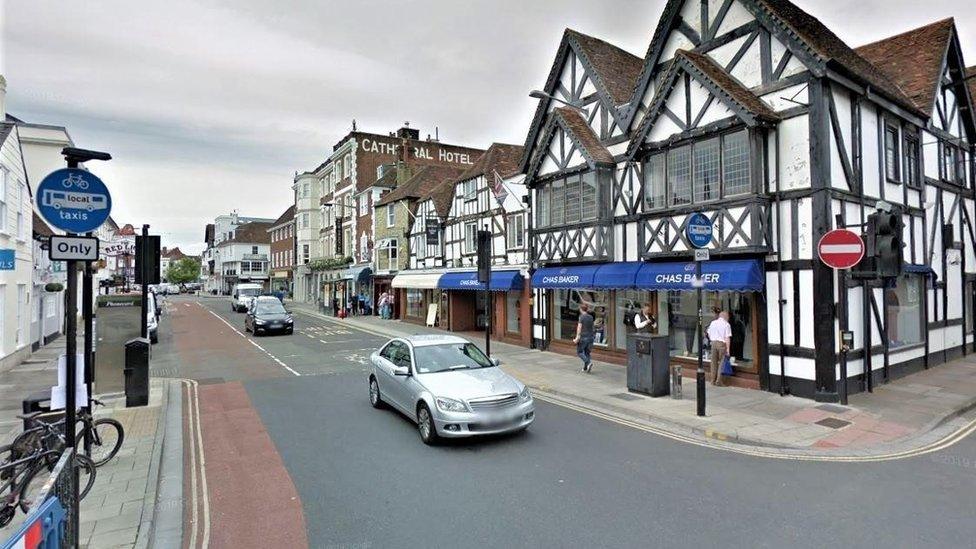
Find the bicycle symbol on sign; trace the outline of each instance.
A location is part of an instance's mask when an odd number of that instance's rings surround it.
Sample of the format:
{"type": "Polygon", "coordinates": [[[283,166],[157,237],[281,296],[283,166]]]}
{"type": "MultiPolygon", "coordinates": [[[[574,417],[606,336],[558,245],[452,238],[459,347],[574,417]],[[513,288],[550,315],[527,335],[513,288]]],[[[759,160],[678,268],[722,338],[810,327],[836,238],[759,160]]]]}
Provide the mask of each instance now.
{"type": "Polygon", "coordinates": [[[62,181],[63,188],[69,189],[73,186],[83,190],[87,189],[89,185],[87,181],[79,174],[69,174],[67,178],[62,181]]]}

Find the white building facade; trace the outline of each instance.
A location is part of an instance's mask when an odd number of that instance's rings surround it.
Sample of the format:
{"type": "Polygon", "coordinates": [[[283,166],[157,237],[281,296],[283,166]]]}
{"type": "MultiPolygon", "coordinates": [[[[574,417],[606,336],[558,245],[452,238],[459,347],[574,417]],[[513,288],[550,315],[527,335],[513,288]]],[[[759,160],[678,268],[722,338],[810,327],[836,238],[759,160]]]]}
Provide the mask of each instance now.
{"type": "Polygon", "coordinates": [[[31,309],[31,294],[34,290],[32,283],[33,275],[32,202],[21,152],[18,129],[15,124],[8,122],[0,124],[0,371],[4,371],[14,366],[31,353],[31,316],[41,312],[31,309]]]}

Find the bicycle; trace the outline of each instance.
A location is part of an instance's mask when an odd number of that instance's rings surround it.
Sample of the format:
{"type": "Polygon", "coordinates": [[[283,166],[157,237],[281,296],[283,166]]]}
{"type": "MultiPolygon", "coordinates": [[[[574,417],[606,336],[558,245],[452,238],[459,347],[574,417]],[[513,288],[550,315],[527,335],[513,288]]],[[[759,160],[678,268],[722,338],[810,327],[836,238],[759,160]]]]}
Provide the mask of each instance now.
{"type": "MultiPolygon", "coordinates": [[[[0,529],[10,523],[15,515],[18,507],[27,515],[34,502],[32,496],[42,489],[47,480],[47,472],[53,470],[63,451],[48,449],[46,440],[53,438],[60,439],[60,447],[64,447],[63,435],[56,424],[41,423],[40,425],[22,433],[14,443],[0,447],[0,456],[5,456],[0,467],[0,478],[3,482],[0,486],[0,529]]],[[[97,468],[93,461],[85,455],[74,453],[73,465],[78,468],[79,489],[78,498],[79,502],[87,495],[94,483],[97,468]]],[[[20,419],[25,419],[34,416],[24,416],[20,419]]]]}
{"type": "MultiPolygon", "coordinates": [[[[76,445],[86,448],[85,454],[99,467],[111,460],[119,451],[124,440],[124,428],[120,422],[111,418],[102,418],[94,419],[90,411],[84,410],[77,415],[77,422],[83,425],[76,435],[76,445]],[[84,444],[85,440],[90,444],[84,444]]],[[[47,449],[60,451],[64,449],[63,443],[60,447],[52,445],[59,440],[49,437],[44,441],[52,444],[47,449]]],[[[16,445],[22,437],[30,436],[33,429],[24,432],[16,437],[12,445],[16,445]]],[[[36,412],[22,417],[22,419],[34,420],[43,413],[36,412]]],[[[46,424],[63,427],[65,419],[46,424]]],[[[93,406],[105,406],[102,402],[96,399],[92,399],[93,406]]]]}

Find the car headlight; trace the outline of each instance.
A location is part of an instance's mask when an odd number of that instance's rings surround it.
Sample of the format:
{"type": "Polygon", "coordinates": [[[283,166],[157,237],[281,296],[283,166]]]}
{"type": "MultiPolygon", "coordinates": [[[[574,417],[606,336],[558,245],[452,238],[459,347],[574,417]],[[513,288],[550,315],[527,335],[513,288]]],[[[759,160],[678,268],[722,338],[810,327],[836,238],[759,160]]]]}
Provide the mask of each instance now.
{"type": "Polygon", "coordinates": [[[524,386],[519,395],[520,400],[524,402],[530,400],[531,397],[528,386],[524,386]]]}
{"type": "Polygon", "coordinates": [[[290,324],[293,323],[293,318],[291,317],[287,317],[285,320],[285,322],[290,324]]]}
{"type": "Polygon", "coordinates": [[[262,325],[266,323],[266,321],[258,319],[256,319],[255,322],[255,324],[260,325],[262,325]]]}
{"type": "Polygon", "coordinates": [[[443,411],[452,412],[467,412],[467,407],[463,402],[453,399],[441,397],[437,397],[436,400],[437,407],[443,411]]]}

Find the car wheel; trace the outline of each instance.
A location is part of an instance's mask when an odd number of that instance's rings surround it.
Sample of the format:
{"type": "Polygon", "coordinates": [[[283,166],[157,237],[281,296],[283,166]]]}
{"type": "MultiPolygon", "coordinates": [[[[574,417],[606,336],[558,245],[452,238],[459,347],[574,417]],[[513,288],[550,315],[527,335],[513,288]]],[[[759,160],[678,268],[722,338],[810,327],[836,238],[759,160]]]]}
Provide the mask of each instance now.
{"type": "Polygon", "coordinates": [[[438,441],[438,437],[435,424],[428,406],[422,402],[418,408],[417,417],[418,428],[422,441],[427,445],[435,445],[438,441]]]}
{"type": "Polygon", "coordinates": [[[382,401],[379,389],[378,384],[375,378],[371,377],[369,381],[369,395],[370,403],[373,408],[379,409],[383,407],[383,401],[382,401]]]}

